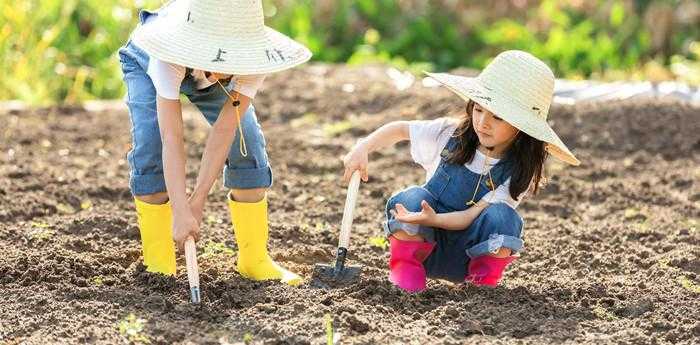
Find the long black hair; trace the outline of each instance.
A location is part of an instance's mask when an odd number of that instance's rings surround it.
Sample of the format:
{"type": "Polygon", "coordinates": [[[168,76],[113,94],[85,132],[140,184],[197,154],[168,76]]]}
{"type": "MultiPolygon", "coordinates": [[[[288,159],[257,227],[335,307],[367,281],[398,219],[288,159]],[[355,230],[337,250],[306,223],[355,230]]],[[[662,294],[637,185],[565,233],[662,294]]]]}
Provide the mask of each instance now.
{"type": "MultiPolygon", "coordinates": [[[[511,167],[511,178],[509,192],[512,198],[517,200],[522,193],[529,190],[534,196],[546,181],[544,170],[544,163],[548,155],[545,149],[545,143],[519,130],[514,140],[506,150],[502,159],[511,167]]],[[[479,139],[472,125],[472,115],[475,102],[470,100],[467,104],[465,115],[461,118],[453,135],[458,141],[457,147],[448,158],[449,163],[461,165],[471,162],[479,145],[479,139]]]]}

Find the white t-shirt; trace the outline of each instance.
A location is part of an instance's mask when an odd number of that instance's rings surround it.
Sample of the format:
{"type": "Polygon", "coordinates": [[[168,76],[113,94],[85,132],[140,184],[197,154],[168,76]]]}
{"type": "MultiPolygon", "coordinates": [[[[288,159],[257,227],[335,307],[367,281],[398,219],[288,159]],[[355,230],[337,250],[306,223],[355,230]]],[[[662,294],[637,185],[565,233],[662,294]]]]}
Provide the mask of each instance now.
{"type": "MultiPolygon", "coordinates": [[[[447,143],[457,127],[457,123],[447,118],[439,118],[434,120],[418,120],[409,122],[410,144],[410,152],[414,161],[422,166],[426,171],[426,181],[430,179],[437,169],[441,160],[441,153],[447,143]]],[[[509,177],[504,183],[500,185],[493,191],[488,192],[482,199],[493,203],[500,202],[505,203],[515,209],[519,204],[525,193],[521,194],[516,201],[511,196],[509,191],[510,181],[509,177]]],[[[471,162],[466,163],[465,167],[471,171],[478,174],[483,174],[490,170],[500,159],[490,158],[484,167],[486,156],[477,149],[471,162]]]]}
{"type": "MultiPolygon", "coordinates": [[[[185,77],[186,72],[186,68],[183,66],[166,62],[150,56],[147,72],[153,83],[157,94],[163,98],[174,100],[178,100],[180,93],[180,86],[185,77]]],[[[249,75],[233,76],[231,80],[233,84],[233,90],[250,98],[254,98],[258,90],[261,86],[265,77],[264,73],[259,75],[249,75]]],[[[204,71],[193,69],[191,73],[195,81],[197,89],[201,90],[210,86],[216,82],[206,78],[204,71]]],[[[157,20],[161,20],[167,16],[169,11],[169,6],[164,6],[159,10],[158,15],[149,16],[143,25],[150,25],[157,20]]]]}

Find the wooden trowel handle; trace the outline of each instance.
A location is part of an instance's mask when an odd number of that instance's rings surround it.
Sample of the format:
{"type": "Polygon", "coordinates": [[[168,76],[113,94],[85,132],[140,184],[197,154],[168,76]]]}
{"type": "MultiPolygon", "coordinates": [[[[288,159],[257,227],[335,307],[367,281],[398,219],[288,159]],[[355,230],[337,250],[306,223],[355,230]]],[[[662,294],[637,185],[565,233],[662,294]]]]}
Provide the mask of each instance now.
{"type": "MultiPolygon", "coordinates": [[[[185,255],[187,271],[188,279],[191,292],[197,291],[196,292],[197,295],[199,294],[199,276],[197,258],[195,241],[190,235],[187,239],[184,245],[185,251],[185,255]]],[[[193,300],[193,303],[197,303],[199,302],[193,300]]],[[[195,300],[195,295],[191,297],[195,300]]],[[[197,300],[199,299],[199,296],[196,296],[197,300]]]]}
{"type": "Polygon", "coordinates": [[[350,230],[352,225],[355,206],[360,183],[360,171],[356,170],[352,175],[348,187],[345,205],[342,219],[339,243],[339,247],[348,248],[350,236],[350,230]]]}

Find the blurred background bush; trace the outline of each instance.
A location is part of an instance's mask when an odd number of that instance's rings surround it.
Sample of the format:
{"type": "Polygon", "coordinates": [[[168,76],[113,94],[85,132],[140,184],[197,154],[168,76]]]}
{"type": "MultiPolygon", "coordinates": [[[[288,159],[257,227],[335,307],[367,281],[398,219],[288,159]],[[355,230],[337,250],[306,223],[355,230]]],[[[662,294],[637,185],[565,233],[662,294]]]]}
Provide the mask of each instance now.
{"type": "MultiPolygon", "coordinates": [[[[552,1],[505,0],[485,1],[431,0],[263,0],[267,24],[306,44],[313,52],[315,61],[355,64],[382,63],[417,73],[423,69],[443,71],[459,67],[482,69],[496,53],[506,49],[521,49],[529,51],[546,61],[560,78],[616,80],[677,80],[700,86],[700,0],[570,0],[552,1]]],[[[0,79],[0,99],[19,99],[33,104],[76,103],[86,100],[119,98],[124,92],[116,50],[127,40],[136,23],[139,8],[158,8],[160,0],[13,0],[0,3],[0,61],[3,75],[0,79]]]]}

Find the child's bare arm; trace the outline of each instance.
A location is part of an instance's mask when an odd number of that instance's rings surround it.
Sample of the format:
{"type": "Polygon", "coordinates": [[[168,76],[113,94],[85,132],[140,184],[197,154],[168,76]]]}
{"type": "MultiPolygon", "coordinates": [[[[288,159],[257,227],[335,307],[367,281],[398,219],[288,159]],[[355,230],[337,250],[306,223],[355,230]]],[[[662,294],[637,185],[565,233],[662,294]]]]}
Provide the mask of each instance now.
{"type": "Polygon", "coordinates": [[[444,213],[436,213],[426,201],[421,202],[422,209],[418,212],[413,212],[409,211],[401,204],[396,205],[395,213],[396,219],[402,222],[414,224],[418,224],[448,230],[463,230],[470,226],[472,223],[489,204],[484,201],[480,201],[468,209],[463,211],[459,211],[444,213]]]}
{"type": "Polygon", "coordinates": [[[186,238],[191,235],[197,239],[199,232],[198,222],[193,216],[187,199],[185,185],[185,162],[186,158],[184,149],[183,124],[181,105],[179,100],[170,100],[157,96],[157,115],[162,143],[163,168],[166,186],[173,211],[173,239],[181,246],[186,238]]]}
{"type": "Polygon", "coordinates": [[[459,211],[437,214],[434,227],[435,227],[447,230],[464,230],[472,224],[472,223],[489,204],[482,201],[463,211],[459,211]]]}
{"type": "MultiPolygon", "coordinates": [[[[190,200],[196,218],[201,221],[203,207],[207,196],[213,184],[221,172],[238,129],[238,122],[236,110],[229,99],[223,108],[221,113],[216,122],[212,125],[203,154],[195,188],[190,200]]],[[[250,98],[239,93],[240,103],[238,107],[240,115],[242,120],[250,104],[250,98]]]]}
{"type": "Polygon", "coordinates": [[[401,141],[409,140],[409,121],[395,121],[384,125],[373,132],[365,138],[359,139],[349,153],[343,159],[345,170],[343,178],[347,183],[355,170],[360,170],[364,181],[367,181],[368,177],[367,167],[368,161],[368,157],[371,152],[377,151],[383,148],[391,146],[401,141]]]}
{"type": "Polygon", "coordinates": [[[173,208],[178,209],[188,207],[185,186],[185,161],[183,125],[182,113],[180,101],[167,99],[157,96],[157,114],[162,144],[163,167],[168,195],[173,208]]]}

